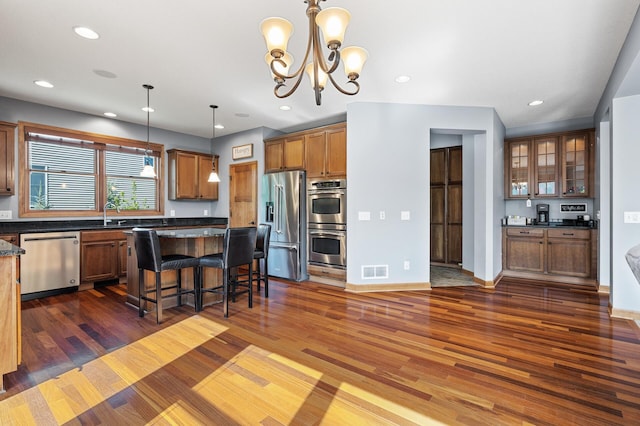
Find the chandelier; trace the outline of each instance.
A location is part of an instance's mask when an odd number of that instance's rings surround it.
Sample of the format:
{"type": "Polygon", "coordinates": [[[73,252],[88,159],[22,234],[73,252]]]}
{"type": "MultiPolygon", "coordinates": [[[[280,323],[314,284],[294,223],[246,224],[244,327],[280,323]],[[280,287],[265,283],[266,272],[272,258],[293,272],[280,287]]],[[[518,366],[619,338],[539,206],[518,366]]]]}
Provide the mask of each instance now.
{"type": "Polygon", "coordinates": [[[304,70],[308,74],[315,94],[316,104],[321,106],[321,93],[328,79],[338,91],[346,95],[354,95],[359,92],[360,86],[357,80],[368,55],[366,50],[360,47],[346,47],[340,50],[351,14],[343,8],[333,7],[321,10],[318,2],[326,0],[304,0],[308,4],[306,13],[309,21],[309,31],[305,56],[299,68],[293,74],[287,74],[294,58],[287,52],[287,43],[293,31],[293,25],[288,21],[282,18],[274,17],[263,20],[260,27],[266,42],[268,51],[265,59],[269,66],[276,85],[274,91],[275,97],[282,98],[290,96],[299,86],[304,70]],[[333,73],[338,67],[341,61],[344,65],[345,73],[348,79],[347,83],[354,86],[351,91],[340,86],[333,77],[333,73]],[[320,40],[321,29],[325,44],[329,50],[329,57],[325,60],[320,40]],[[289,78],[295,81],[292,87],[287,91],[281,90],[289,78]]]}

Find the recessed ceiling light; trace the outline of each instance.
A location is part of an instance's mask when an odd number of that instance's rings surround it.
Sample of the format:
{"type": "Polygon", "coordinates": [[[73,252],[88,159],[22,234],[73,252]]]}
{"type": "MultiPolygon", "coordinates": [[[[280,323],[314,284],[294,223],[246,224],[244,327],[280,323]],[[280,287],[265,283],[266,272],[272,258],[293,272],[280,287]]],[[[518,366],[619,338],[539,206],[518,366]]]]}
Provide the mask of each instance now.
{"type": "Polygon", "coordinates": [[[250,115],[247,113],[235,113],[235,116],[241,118],[248,118],[250,115]]]}
{"type": "Polygon", "coordinates": [[[41,87],[48,88],[53,88],[54,86],[50,82],[43,80],[35,80],[34,83],[39,86],[41,87]]]}
{"type": "Polygon", "coordinates": [[[80,26],[76,26],[72,28],[76,34],[82,37],[87,39],[94,40],[99,38],[99,34],[89,28],[80,26]]]}
{"type": "Polygon", "coordinates": [[[410,81],[411,77],[407,75],[400,75],[395,78],[395,81],[398,83],[405,83],[409,81],[410,81]]]}
{"type": "Polygon", "coordinates": [[[544,101],[542,100],[535,100],[528,103],[529,106],[537,106],[543,104],[544,101]]]}
{"type": "Polygon", "coordinates": [[[109,71],[103,70],[94,70],[93,72],[97,75],[106,78],[110,78],[110,79],[114,78],[118,78],[116,74],[109,71]]]}
{"type": "Polygon", "coordinates": [[[152,107],[148,107],[144,106],[146,107],[142,107],[142,110],[145,112],[155,112],[155,111],[152,107]]]}
{"type": "Polygon", "coordinates": [[[215,127],[217,129],[224,129],[224,126],[220,124],[216,124],[215,127]]]}
{"type": "Polygon", "coordinates": [[[116,114],[112,112],[105,112],[103,115],[107,116],[105,117],[113,118],[117,117],[117,114],[116,114]]]}
{"type": "Polygon", "coordinates": [[[287,105],[283,105],[278,108],[283,111],[287,111],[291,110],[291,107],[287,105]]]}

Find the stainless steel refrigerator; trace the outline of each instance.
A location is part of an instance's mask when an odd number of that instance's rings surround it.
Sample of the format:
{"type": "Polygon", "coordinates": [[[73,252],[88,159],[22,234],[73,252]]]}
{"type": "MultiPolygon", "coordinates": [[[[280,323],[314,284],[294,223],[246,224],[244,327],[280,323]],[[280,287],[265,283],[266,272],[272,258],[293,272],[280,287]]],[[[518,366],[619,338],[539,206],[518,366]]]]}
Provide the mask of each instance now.
{"type": "Polygon", "coordinates": [[[260,222],[271,225],[271,232],[268,256],[268,263],[269,275],[296,281],[308,280],[307,267],[307,235],[306,212],[306,180],[304,171],[288,171],[286,172],[270,173],[263,176],[261,200],[262,204],[260,222]]]}

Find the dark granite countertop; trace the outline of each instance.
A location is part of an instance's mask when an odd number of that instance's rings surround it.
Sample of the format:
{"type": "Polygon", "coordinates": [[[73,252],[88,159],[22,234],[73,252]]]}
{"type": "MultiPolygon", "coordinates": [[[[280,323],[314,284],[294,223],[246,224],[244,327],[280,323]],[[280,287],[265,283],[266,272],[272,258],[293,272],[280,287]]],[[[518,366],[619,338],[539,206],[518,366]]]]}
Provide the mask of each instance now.
{"type": "Polygon", "coordinates": [[[0,222],[0,234],[23,233],[31,233],[65,231],[100,230],[123,229],[130,229],[136,227],[152,227],[156,228],[165,227],[206,226],[227,225],[229,219],[220,217],[172,218],[115,218],[106,226],[103,225],[103,220],[71,220],[49,221],[22,221],[0,222]]]}
{"type": "Polygon", "coordinates": [[[598,222],[594,220],[590,221],[581,221],[570,219],[566,219],[561,221],[553,221],[548,223],[540,224],[542,223],[537,223],[526,225],[503,225],[503,227],[515,227],[538,228],[562,228],[585,229],[597,229],[598,222]]]}
{"type": "Polygon", "coordinates": [[[25,250],[21,248],[3,240],[0,240],[0,256],[14,256],[22,254],[26,253],[25,252],[25,250]]]}

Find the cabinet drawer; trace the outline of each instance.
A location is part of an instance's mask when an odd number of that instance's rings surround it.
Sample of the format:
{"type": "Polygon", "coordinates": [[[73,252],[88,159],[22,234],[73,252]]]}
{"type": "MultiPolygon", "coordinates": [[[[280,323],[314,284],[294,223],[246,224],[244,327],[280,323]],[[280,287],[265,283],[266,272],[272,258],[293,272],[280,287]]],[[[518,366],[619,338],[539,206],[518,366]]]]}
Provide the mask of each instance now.
{"type": "Polygon", "coordinates": [[[533,237],[538,237],[542,238],[544,235],[544,229],[526,228],[506,228],[506,236],[533,237]]]}
{"type": "Polygon", "coordinates": [[[118,240],[122,240],[126,239],[124,231],[120,230],[112,230],[104,231],[82,231],[81,236],[82,242],[107,241],[118,240]]]}
{"type": "Polygon", "coordinates": [[[560,238],[579,239],[586,240],[590,239],[590,230],[580,229],[548,229],[547,234],[548,238],[560,238]]]}

